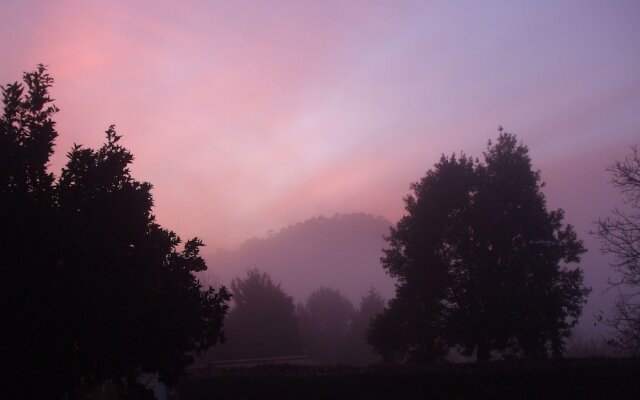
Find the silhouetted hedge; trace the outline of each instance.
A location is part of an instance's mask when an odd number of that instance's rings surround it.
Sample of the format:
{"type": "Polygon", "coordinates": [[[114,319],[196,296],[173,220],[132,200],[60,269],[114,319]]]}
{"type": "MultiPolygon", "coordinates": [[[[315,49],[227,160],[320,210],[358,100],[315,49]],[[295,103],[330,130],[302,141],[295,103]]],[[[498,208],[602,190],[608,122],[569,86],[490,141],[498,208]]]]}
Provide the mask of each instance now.
{"type": "Polygon", "coordinates": [[[640,358],[625,359],[556,360],[533,364],[519,361],[495,362],[484,364],[446,364],[430,367],[375,367],[363,368],[278,365],[212,370],[184,380],[175,388],[171,398],[184,400],[211,399],[361,399],[487,399],[505,398],[514,399],[568,398],[593,399],[613,399],[636,398],[640,373],[640,358]]]}

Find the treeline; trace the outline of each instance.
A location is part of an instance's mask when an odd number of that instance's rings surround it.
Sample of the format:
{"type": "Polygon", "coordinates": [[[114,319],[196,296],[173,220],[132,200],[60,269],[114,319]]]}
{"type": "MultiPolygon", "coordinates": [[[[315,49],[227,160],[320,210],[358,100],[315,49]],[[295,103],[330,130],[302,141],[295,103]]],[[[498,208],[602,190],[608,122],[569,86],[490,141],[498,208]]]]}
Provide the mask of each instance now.
{"type": "Polygon", "coordinates": [[[225,342],[211,350],[198,361],[199,364],[231,360],[267,358],[289,356],[308,356],[313,363],[334,364],[367,365],[379,360],[365,340],[371,320],[383,311],[385,302],[375,290],[371,289],[362,299],[357,308],[338,290],[322,287],[311,293],[304,303],[294,304],[294,300],[266,273],[255,269],[247,272],[246,276],[234,279],[231,284],[232,301],[233,305],[226,318],[224,328],[225,342]]]}
{"type": "MultiPolygon", "coordinates": [[[[134,159],[112,125],[106,130],[106,141],[98,150],[74,145],[58,178],[47,170],[57,134],[53,115],[58,111],[48,93],[53,81],[43,65],[23,75],[23,81],[2,86],[3,110],[0,119],[0,264],[3,274],[0,291],[6,337],[0,345],[8,391],[24,398],[79,398],[97,387],[110,386],[120,398],[153,398],[152,392],[143,384],[145,375],[154,374],[165,384],[175,383],[199,354],[217,345],[208,355],[214,360],[306,355],[323,363],[369,364],[380,357],[388,364],[444,363],[453,350],[483,362],[492,358],[537,360],[561,356],[590,292],[578,263],[586,249],[561,209],[548,211],[539,170],[533,170],[528,148],[513,135],[500,130],[497,140],[488,144],[482,160],[462,155],[444,156],[414,185],[404,200],[406,214],[391,228],[381,261],[385,271],[396,280],[395,295],[387,304],[372,289],[356,307],[334,288],[319,288],[299,305],[270,276],[255,269],[232,281],[230,290],[203,286],[195,274],[208,268],[198,252],[203,243],[197,237],[183,243],[175,233],[158,225],[153,214],[152,185],[135,179],[129,168],[134,159]]],[[[640,155],[635,147],[632,155],[611,168],[614,184],[624,193],[630,212],[617,210],[597,225],[605,252],[613,254],[621,280],[613,284],[621,290],[613,318],[605,322],[616,331],[612,342],[630,353],[640,350],[640,307],[637,300],[640,272],[640,155]]]]}

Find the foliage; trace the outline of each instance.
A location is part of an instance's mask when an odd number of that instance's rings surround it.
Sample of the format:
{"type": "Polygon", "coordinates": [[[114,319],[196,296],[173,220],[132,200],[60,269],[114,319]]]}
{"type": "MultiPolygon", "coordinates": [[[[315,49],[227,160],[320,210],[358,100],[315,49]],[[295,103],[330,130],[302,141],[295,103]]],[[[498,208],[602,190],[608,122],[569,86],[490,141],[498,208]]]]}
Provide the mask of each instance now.
{"type": "Polygon", "coordinates": [[[611,265],[619,275],[619,279],[610,283],[612,287],[620,288],[620,292],[615,304],[615,316],[607,322],[614,330],[613,344],[622,349],[640,355],[640,202],[640,150],[634,145],[631,154],[625,160],[617,162],[607,170],[612,174],[612,182],[621,192],[628,207],[628,211],[619,208],[613,209],[613,216],[597,221],[597,233],[601,240],[603,253],[614,255],[614,260],[611,265]]]}
{"type": "Polygon", "coordinates": [[[298,324],[295,314],[295,309],[292,297],[286,294],[279,285],[274,284],[269,275],[254,269],[248,271],[246,277],[242,279],[238,277],[231,282],[231,290],[235,306],[230,312],[225,323],[225,331],[228,341],[213,352],[219,358],[235,359],[295,355],[300,352],[300,342],[298,324]]]}
{"type": "Polygon", "coordinates": [[[164,383],[170,383],[180,376],[195,353],[212,346],[222,338],[222,325],[229,297],[226,289],[203,288],[193,274],[207,268],[199,253],[202,242],[197,238],[187,241],[182,250],[177,250],[181,242],[176,234],[159,226],[151,212],[153,204],[150,183],[136,181],[130,174],[131,153],[119,144],[120,138],[112,125],[106,132],[107,142],[97,150],[74,146],[58,181],[47,170],[57,132],[52,117],[57,110],[48,94],[53,81],[41,64],[36,71],[23,74],[27,93],[21,83],[12,83],[3,88],[4,112],[0,120],[0,213],[3,224],[2,238],[3,272],[2,296],[9,338],[2,346],[5,363],[16,376],[15,383],[19,384],[22,378],[39,377],[38,385],[31,385],[32,390],[43,389],[48,397],[70,396],[106,382],[113,382],[124,397],[146,395],[137,383],[140,374],[156,372],[164,383]]]}
{"type": "Polygon", "coordinates": [[[299,304],[297,308],[297,312],[300,323],[304,349],[309,356],[329,362],[343,361],[343,356],[346,346],[351,322],[354,312],[353,306],[349,300],[337,290],[322,287],[309,295],[305,305],[299,304]]]}
{"type": "Polygon", "coordinates": [[[349,364],[356,365],[370,365],[376,362],[378,358],[373,351],[373,348],[366,342],[366,335],[372,320],[384,311],[385,302],[378,292],[371,288],[367,294],[362,299],[358,310],[353,314],[350,326],[347,351],[348,360],[349,364]]]}
{"type": "Polygon", "coordinates": [[[475,353],[479,360],[488,360],[492,350],[528,357],[545,357],[550,354],[560,355],[566,338],[577,321],[589,290],[584,285],[580,268],[570,269],[565,264],[579,262],[581,254],[586,251],[570,225],[563,225],[563,210],[547,211],[539,173],[532,170],[527,147],[517,142],[516,136],[501,132],[496,143],[489,143],[483,163],[463,156],[444,157],[418,182],[411,185],[412,193],[405,198],[406,215],[391,230],[382,263],[387,272],[397,280],[396,295],[383,314],[374,320],[369,336],[370,342],[384,358],[422,363],[443,360],[451,346],[457,346],[465,355],[475,353]]]}

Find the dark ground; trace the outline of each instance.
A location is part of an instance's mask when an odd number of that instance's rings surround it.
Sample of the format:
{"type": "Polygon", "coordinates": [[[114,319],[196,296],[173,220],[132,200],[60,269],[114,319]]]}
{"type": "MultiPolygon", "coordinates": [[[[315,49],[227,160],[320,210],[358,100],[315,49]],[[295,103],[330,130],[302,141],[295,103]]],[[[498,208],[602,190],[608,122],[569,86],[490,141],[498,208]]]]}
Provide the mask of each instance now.
{"type": "Polygon", "coordinates": [[[268,365],[245,368],[212,369],[193,374],[178,385],[173,392],[172,399],[428,399],[640,399],[640,358],[622,359],[586,359],[558,360],[535,363],[519,361],[505,361],[482,364],[446,364],[428,367],[403,367],[381,366],[365,368],[304,366],[296,365],[268,365]]]}

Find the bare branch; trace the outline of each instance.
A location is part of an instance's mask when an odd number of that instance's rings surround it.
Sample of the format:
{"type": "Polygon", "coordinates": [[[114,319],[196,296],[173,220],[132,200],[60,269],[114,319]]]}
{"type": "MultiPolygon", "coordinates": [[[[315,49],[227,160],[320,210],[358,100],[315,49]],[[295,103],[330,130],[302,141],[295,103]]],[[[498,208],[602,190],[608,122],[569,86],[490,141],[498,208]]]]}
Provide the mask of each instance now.
{"type": "Polygon", "coordinates": [[[619,293],[614,308],[615,316],[605,322],[613,329],[615,337],[611,342],[622,349],[640,355],[640,204],[640,152],[638,146],[633,145],[631,154],[622,161],[618,161],[606,170],[612,174],[611,182],[620,189],[624,202],[632,208],[632,212],[626,212],[617,208],[612,211],[612,216],[598,221],[596,234],[600,237],[603,254],[613,254],[614,260],[610,265],[620,276],[618,280],[610,282],[610,287],[618,287],[619,293]]]}

